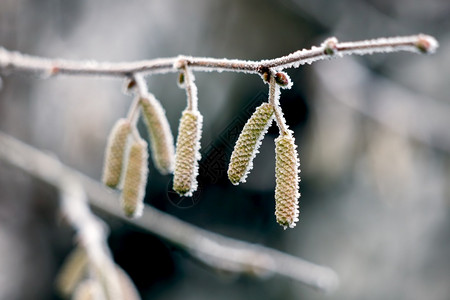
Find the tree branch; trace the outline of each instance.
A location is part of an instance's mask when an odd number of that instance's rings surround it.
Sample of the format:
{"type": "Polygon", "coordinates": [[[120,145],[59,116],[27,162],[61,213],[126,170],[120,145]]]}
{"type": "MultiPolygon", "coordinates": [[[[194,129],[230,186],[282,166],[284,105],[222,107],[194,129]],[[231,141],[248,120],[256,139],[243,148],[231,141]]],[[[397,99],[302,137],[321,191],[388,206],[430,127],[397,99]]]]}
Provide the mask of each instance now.
{"type": "Polygon", "coordinates": [[[75,75],[97,75],[123,77],[136,73],[144,73],[148,74],[174,72],[179,72],[180,61],[194,71],[229,71],[261,74],[270,67],[279,70],[287,68],[296,68],[304,64],[339,56],[355,54],[362,55],[375,53],[405,51],[420,53],[433,53],[438,46],[437,41],[431,36],[421,34],[412,36],[384,38],[363,41],[339,43],[336,38],[330,38],[319,46],[297,51],[286,56],[269,60],[254,61],[207,58],[184,56],[129,62],[113,63],[109,62],[81,61],[42,58],[18,53],[0,47],[0,72],[32,72],[47,76],[52,76],[60,74],[75,75]]]}
{"type": "Polygon", "coordinates": [[[118,194],[109,190],[99,183],[80,173],[64,165],[55,158],[29,146],[5,134],[0,132],[0,158],[34,176],[50,184],[63,189],[67,183],[66,179],[74,180],[83,186],[92,206],[106,213],[154,234],[185,250],[191,255],[203,263],[214,268],[235,273],[242,273],[262,277],[272,274],[277,274],[293,279],[320,290],[329,291],[338,286],[338,277],[334,271],[326,267],[320,266],[288,254],[262,246],[230,238],[201,229],[155,209],[145,205],[143,217],[136,219],[125,218],[118,204],[118,194]]]}

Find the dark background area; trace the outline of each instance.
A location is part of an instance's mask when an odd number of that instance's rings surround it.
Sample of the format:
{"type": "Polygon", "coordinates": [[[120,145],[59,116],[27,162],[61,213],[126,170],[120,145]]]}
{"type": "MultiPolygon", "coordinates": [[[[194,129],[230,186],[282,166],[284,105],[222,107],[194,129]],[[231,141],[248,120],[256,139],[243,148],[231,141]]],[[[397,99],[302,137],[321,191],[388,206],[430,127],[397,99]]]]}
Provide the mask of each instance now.
{"type": "MultiPolygon", "coordinates": [[[[341,287],[329,296],[280,277],[259,280],[247,277],[236,277],[206,269],[192,260],[180,249],[109,216],[101,216],[111,226],[110,244],[115,260],[128,272],[145,299],[448,299],[450,295],[450,123],[449,83],[450,73],[450,2],[442,0],[420,1],[351,0],[227,1],[123,1],[1,0],[0,5],[0,45],[8,49],[41,56],[106,61],[130,61],[183,54],[196,56],[221,57],[258,60],[277,57],[319,44],[330,35],[344,41],[421,33],[432,34],[441,43],[438,52],[431,56],[403,53],[343,58],[287,70],[294,83],[293,89],[281,92],[281,105],[289,125],[294,130],[301,163],[300,221],[296,228],[284,231],[274,220],[274,142],[278,130],[273,126],[264,140],[247,183],[234,187],[226,177],[227,164],[239,131],[256,106],[267,98],[267,89],[258,76],[232,73],[196,73],[199,96],[199,108],[204,117],[199,183],[200,187],[193,199],[179,199],[170,189],[172,176],[162,176],[151,166],[145,201],[150,205],[206,229],[255,243],[260,243],[333,268],[340,275],[341,287]]],[[[53,153],[64,163],[96,179],[100,179],[107,136],[115,121],[125,115],[132,98],[121,93],[123,81],[109,78],[73,77],[40,78],[36,76],[12,74],[3,77],[0,93],[0,130],[44,151],[53,153]]],[[[73,231],[61,222],[56,190],[0,161],[0,299],[57,299],[53,281],[65,257],[73,245],[73,231]]],[[[175,136],[179,118],[186,102],[184,92],[176,86],[176,74],[148,76],[149,87],[164,106],[175,136]]]]}

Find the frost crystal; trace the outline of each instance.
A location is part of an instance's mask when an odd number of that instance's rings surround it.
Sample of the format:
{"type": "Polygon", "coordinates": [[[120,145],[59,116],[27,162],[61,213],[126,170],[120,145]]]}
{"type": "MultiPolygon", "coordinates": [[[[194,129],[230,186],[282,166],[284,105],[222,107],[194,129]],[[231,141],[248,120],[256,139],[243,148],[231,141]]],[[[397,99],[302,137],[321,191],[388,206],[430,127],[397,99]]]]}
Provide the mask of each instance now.
{"type": "Polygon", "coordinates": [[[245,182],[247,176],[253,165],[253,160],[257,153],[263,138],[273,120],[274,110],[274,106],[268,103],[264,103],[257,108],[245,125],[235,145],[230,161],[228,169],[228,179],[235,185],[239,184],[239,182],[245,182]]]}

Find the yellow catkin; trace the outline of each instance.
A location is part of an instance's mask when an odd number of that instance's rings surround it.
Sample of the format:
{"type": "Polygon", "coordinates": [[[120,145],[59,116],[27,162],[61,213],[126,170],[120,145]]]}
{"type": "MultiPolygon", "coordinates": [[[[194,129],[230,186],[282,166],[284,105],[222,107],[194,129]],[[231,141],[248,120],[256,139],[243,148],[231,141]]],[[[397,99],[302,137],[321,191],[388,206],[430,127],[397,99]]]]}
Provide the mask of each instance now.
{"type": "Polygon", "coordinates": [[[133,143],[130,148],[122,193],[121,198],[121,202],[123,210],[126,216],[131,217],[137,217],[142,214],[143,206],[143,202],[145,194],[145,189],[147,181],[148,169],[148,159],[147,144],[144,140],[140,140],[133,143]]]}
{"type": "Polygon", "coordinates": [[[106,149],[104,164],[103,175],[102,180],[104,184],[112,188],[116,188],[120,184],[124,160],[124,154],[127,147],[127,143],[129,134],[131,130],[130,122],[126,119],[119,119],[115,124],[109,136],[109,137],[106,149]]]}
{"type": "Polygon", "coordinates": [[[85,279],[84,281],[79,284],[75,290],[71,299],[74,300],[106,300],[106,298],[101,286],[99,282],[95,280],[91,279],[85,279]]]}
{"type": "Polygon", "coordinates": [[[276,204],[275,213],[277,222],[286,229],[288,227],[293,228],[298,220],[299,210],[298,200],[300,196],[299,189],[299,161],[294,138],[291,131],[286,135],[281,135],[275,140],[276,148],[276,181],[275,198],[276,204]]]}
{"type": "Polygon", "coordinates": [[[142,97],[140,100],[141,108],[143,117],[149,134],[152,157],[155,166],[161,174],[165,175],[173,172],[174,168],[174,143],[172,134],[169,123],[166,117],[165,112],[159,101],[150,95],[149,97],[142,97]]]}
{"type": "Polygon", "coordinates": [[[76,247],[70,254],[66,259],[64,263],[62,268],[57,276],[56,285],[61,294],[67,297],[73,293],[76,287],[81,281],[85,275],[87,266],[88,260],[87,254],[84,248],[76,247]]]}
{"type": "Polygon", "coordinates": [[[128,300],[139,300],[140,298],[139,294],[134,284],[131,279],[126,272],[117,265],[115,267],[115,272],[116,270],[118,276],[120,287],[123,297],[123,299],[128,300]]]}
{"type": "Polygon", "coordinates": [[[192,194],[197,188],[198,162],[200,159],[200,144],[202,120],[202,116],[198,111],[184,110],[180,122],[176,146],[175,163],[175,167],[173,183],[173,189],[179,194],[183,196],[192,196],[192,194]]]}
{"type": "Polygon", "coordinates": [[[241,182],[245,182],[247,176],[253,165],[253,160],[256,154],[264,136],[272,122],[273,121],[274,109],[273,105],[268,103],[264,103],[258,107],[250,118],[246,123],[235,145],[230,161],[228,169],[228,177],[232,184],[236,185],[241,182]]]}

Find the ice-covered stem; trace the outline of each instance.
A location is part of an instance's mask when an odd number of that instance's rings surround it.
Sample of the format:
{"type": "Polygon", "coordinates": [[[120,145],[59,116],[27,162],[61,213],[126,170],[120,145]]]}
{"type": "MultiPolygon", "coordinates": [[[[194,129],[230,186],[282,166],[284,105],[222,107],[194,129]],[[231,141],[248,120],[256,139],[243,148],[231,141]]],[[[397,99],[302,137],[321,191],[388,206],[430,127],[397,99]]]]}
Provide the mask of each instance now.
{"type": "Polygon", "coordinates": [[[181,57],[176,63],[175,61],[174,67],[182,71],[179,81],[179,85],[186,90],[187,102],[187,110],[192,111],[198,111],[198,91],[195,82],[195,78],[193,73],[190,67],[188,67],[188,62],[181,57]]]}
{"type": "Polygon", "coordinates": [[[133,91],[136,95],[132,102],[128,111],[127,118],[131,125],[131,133],[134,141],[140,141],[141,138],[137,129],[136,124],[138,119],[139,113],[139,107],[141,102],[141,98],[148,93],[147,90],[147,85],[144,78],[141,74],[135,74],[130,75],[132,76],[127,76],[127,80],[126,85],[127,92],[133,91]]]}
{"type": "Polygon", "coordinates": [[[140,98],[148,93],[147,90],[147,85],[144,78],[141,74],[134,74],[127,78],[126,86],[127,92],[132,91],[137,95],[134,99],[130,107],[127,115],[127,119],[133,124],[135,124],[137,120],[139,110],[140,98]]]}
{"type": "Polygon", "coordinates": [[[0,72],[32,72],[48,76],[52,76],[60,74],[75,75],[97,75],[121,77],[141,73],[151,74],[156,73],[179,72],[179,63],[181,59],[191,70],[200,71],[229,71],[261,74],[261,69],[274,68],[278,70],[289,68],[296,68],[303,64],[338,56],[355,54],[364,55],[376,53],[405,51],[419,53],[432,53],[438,48],[438,43],[434,37],[423,34],[409,36],[382,38],[352,42],[338,42],[336,38],[330,38],[319,46],[308,49],[299,50],[283,57],[268,60],[250,61],[235,59],[222,59],[184,56],[129,62],[111,63],[107,62],[66,60],[60,59],[50,59],[27,55],[0,48],[0,72]]]}
{"type": "Polygon", "coordinates": [[[274,112],[276,123],[280,131],[280,134],[284,135],[288,134],[288,129],[283,114],[279,105],[280,89],[280,85],[281,84],[277,83],[276,77],[273,71],[269,69],[268,73],[269,79],[269,97],[268,102],[274,106],[274,112]]]}

